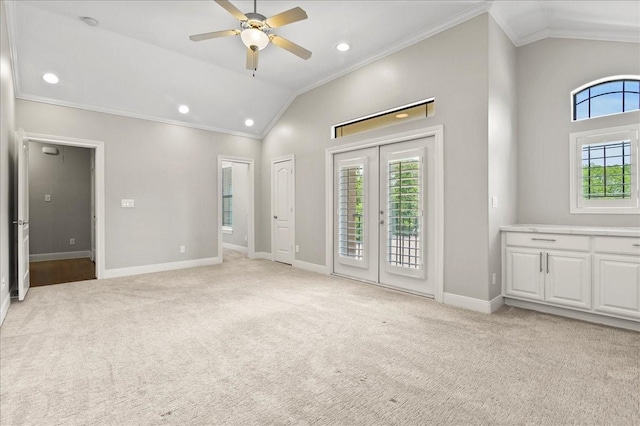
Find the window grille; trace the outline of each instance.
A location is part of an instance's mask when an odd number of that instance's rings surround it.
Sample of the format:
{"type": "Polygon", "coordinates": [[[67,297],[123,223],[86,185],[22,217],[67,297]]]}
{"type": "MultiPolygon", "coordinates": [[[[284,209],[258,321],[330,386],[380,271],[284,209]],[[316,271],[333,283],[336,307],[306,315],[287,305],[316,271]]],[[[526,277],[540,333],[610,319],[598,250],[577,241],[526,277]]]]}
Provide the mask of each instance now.
{"type": "Polygon", "coordinates": [[[387,254],[387,260],[390,265],[414,269],[419,269],[421,265],[421,244],[420,235],[422,223],[421,192],[421,178],[420,157],[388,161],[388,217],[387,254]]]}
{"type": "Polygon", "coordinates": [[[364,169],[363,165],[354,165],[340,168],[339,177],[339,204],[338,208],[339,222],[339,256],[357,260],[362,260],[364,256],[364,185],[364,169]]]}
{"type": "Polygon", "coordinates": [[[602,82],[590,86],[573,94],[573,120],[578,120],[626,112],[640,109],[640,79],[621,79],[602,82]]]}
{"type": "Polygon", "coordinates": [[[222,197],[223,209],[222,226],[227,227],[232,227],[233,223],[233,209],[232,186],[232,167],[223,167],[222,170],[222,197]]]}
{"type": "Polygon", "coordinates": [[[610,143],[583,145],[582,149],[583,199],[631,199],[631,141],[620,141],[610,143]]]}

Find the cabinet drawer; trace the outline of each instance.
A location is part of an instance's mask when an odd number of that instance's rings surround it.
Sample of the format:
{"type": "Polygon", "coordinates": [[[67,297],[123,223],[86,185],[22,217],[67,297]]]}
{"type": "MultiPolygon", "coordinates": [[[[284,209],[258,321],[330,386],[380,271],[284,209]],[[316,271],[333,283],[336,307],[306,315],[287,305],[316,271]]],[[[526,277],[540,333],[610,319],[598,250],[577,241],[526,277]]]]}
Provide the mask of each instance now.
{"type": "Polygon", "coordinates": [[[590,251],[590,243],[591,237],[582,235],[547,234],[537,233],[531,233],[509,232],[506,236],[506,244],[509,246],[515,246],[550,249],[556,249],[580,251],[590,251]]]}
{"type": "Polygon", "coordinates": [[[640,238],[630,237],[594,237],[594,252],[603,253],[621,254],[636,255],[640,255],[640,238]]]}

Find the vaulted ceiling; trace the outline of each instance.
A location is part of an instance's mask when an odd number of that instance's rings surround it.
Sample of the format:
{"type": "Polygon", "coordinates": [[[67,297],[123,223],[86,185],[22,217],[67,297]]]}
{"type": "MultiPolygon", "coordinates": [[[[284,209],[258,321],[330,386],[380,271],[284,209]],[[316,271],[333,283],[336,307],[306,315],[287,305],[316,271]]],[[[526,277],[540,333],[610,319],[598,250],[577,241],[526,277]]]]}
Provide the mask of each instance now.
{"type": "MultiPolygon", "coordinates": [[[[264,135],[296,96],[363,65],[489,10],[517,47],[547,37],[558,37],[640,42],[640,1],[371,1],[257,1],[257,12],[268,17],[297,6],[307,11],[308,19],[278,28],[273,32],[312,51],[312,57],[307,61],[272,45],[260,52],[260,63],[255,78],[245,66],[246,49],[238,36],[195,42],[189,41],[190,35],[220,30],[239,28],[237,20],[212,0],[186,1],[129,0],[125,1],[6,1],[13,58],[16,70],[17,97],[161,121],[258,138],[264,135]],[[42,76],[50,71],[61,79],[57,85],[44,83],[42,76]],[[334,48],[341,42],[350,43],[351,50],[342,53],[334,48]],[[90,17],[99,22],[97,26],[87,25],[80,17],[90,17]],[[179,105],[188,105],[188,115],[178,112],[179,105]],[[250,128],[244,124],[249,117],[255,122],[250,128]]],[[[253,1],[231,1],[237,8],[246,13],[254,11],[253,1]]]]}

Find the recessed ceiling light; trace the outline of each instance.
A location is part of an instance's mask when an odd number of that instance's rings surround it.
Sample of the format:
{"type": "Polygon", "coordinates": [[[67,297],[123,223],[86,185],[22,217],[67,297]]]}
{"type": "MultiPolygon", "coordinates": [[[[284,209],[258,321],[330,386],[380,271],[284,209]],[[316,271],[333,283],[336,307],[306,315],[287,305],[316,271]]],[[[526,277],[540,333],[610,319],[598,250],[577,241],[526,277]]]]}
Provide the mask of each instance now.
{"type": "Polygon", "coordinates": [[[183,114],[187,114],[190,110],[188,106],[184,105],[181,105],[178,109],[179,112],[183,114]]]}
{"type": "Polygon", "coordinates": [[[43,75],[43,80],[48,83],[51,84],[57,84],[59,81],[59,77],[52,73],[47,73],[43,75]]]}
{"type": "Polygon", "coordinates": [[[98,25],[98,21],[96,19],[89,17],[80,17],[80,21],[81,20],[85,23],[90,26],[96,26],[98,25]]]}
{"type": "Polygon", "coordinates": [[[342,52],[346,52],[347,51],[350,49],[350,45],[346,43],[339,43],[336,47],[337,50],[342,52]]]}
{"type": "Polygon", "coordinates": [[[401,114],[397,114],[395,117],[399,119],[403,119],[409,117],[409,114],[405,113],[399,113],[401,114]]]}
{"type": "Polygon", "coordinates": [[[248,127],[250,127],[254,125],[254,120],[250,119],[248,119],[245,121],[245,125],[248,127]]]}

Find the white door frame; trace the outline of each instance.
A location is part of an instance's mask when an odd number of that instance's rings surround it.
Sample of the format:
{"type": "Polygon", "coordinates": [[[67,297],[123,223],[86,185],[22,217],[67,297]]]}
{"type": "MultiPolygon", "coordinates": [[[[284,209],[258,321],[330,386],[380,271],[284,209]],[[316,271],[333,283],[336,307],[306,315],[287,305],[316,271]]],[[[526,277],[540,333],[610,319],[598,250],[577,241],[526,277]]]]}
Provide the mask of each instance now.
{"type": "Polygon", "coordinates": [[[254,200],[255,196],[254,171],[254,160],[250,158],[236,157],[222,155],[218,155],[217,180],[218,180],[217,191],[218,195],[217,199],[218,209],[217,233],[218,237],[218,258],[221,264],[223,261],[223,243],[222,220],[223,213],[222,198],[222,166],[223,162],[241,163],[248,165],[249,181],[247,231],[248,259],[255,259],[255,230],[254,226],[255,208],[255,204],[254,200]]]}
{"type": "Polygon", "coordinates": [[[271,179],[271,183],[270,187],[271,191],[271,208],[269,220],[271,224],[271,260],[274,261],[275,257],[275,223],[272,218],[274,217],[275,213],[275,179],[273,171],[276,163],[292,160],[292,172],[293,176],[292,183],[293,189],[292,187],[293,200],[292,198],[293,214],[291,215],[290,228],[290,237],[293,254],[293,261],[295,262],[296,258],[295,245],[296,238],[295,237],[296,208],[295,199],[296,188],[295,183],[296,172],[295,155],[292,154],[271,159],[271,168],[270,173],[271,179]]]}
{"type": "Polygon", "coordinates": [[[444,167],[443,125],[409,131],[393,135],[374,138],[334,147],[330,147],[325,150],[325,174],[326,238],[326,263],[328,272],[333,273],[334,269],[333,260],[334,238],[333,232],[334,222],[333,199],[334,177],[333,169],[334,163],[333,155],[340,153],[365,148],[385,145],[433,136],[435,140],[436,169],[435,174],[435,196],[436,204],[435,213],[436,217],[435,236],[436,240],[434,298],[438,303],[443,303],[444,285],[444,167]]]}
{"type": "Polygon", "coordinates": [[[96,268],[96,277],[99,279],[104,277],[105,273],[105,248],[106,244],[105,221],[105,151],[104,142],[85,139],[81,139],[30,133],[25,133],[24,137],[25,141],[42,142],[49,144],[87,148],[95,150],[95,203],[96,225],[96,256],[95,260],[96,268]]]}

